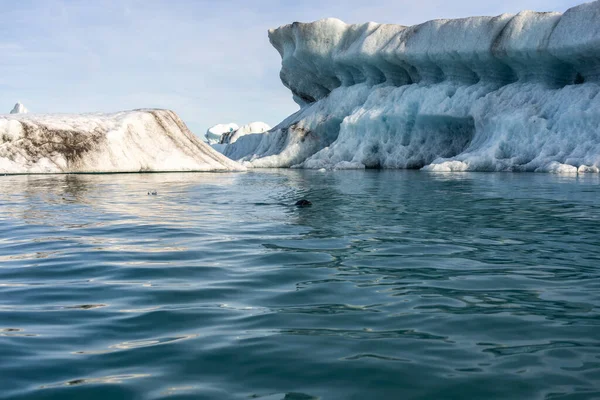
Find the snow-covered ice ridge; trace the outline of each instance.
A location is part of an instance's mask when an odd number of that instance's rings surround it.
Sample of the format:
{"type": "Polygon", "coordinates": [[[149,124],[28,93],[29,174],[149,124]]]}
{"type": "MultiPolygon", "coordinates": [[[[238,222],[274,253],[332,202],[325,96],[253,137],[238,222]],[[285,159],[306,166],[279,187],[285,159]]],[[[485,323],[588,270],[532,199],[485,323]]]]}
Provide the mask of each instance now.
{"type": "Polygon", "coordinates": [[[71,173],[94,172],[201,171],[217,171],[244,170],[243,166],[221,155],[193,135],[173,111],[148,109],[106,114],[63,115],[57,114],[40,115],[30,114],[14,114],[0,115],[0,173],[71,173]]]}
{"type": "Polygon", "coordinates": [[[246,135],[228,147],[225,154],[254,167],[349,168],[379,167],[388,168],[421,168],[438,171],[515,171],[598,172],[600,165],[600,0],[571,8],[563,14],[526,11],[513,15],[430,21],[411,27],[373,23],[349,25],[335,18],[309,23],[295,23],[269,31],[269,39],[282,56],[281,78],[301,108],[272,130],[260,136],[246,135]]]}

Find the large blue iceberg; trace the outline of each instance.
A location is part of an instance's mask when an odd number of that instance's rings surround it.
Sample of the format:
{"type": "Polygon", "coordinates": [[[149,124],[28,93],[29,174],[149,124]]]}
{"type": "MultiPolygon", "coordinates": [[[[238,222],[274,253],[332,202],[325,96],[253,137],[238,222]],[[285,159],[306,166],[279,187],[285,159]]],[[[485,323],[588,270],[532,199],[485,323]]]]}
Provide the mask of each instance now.
{"type": "Polygon", "coordinates": [[[349,25],[335,18],[309,23],[294,23],[269,31],[269,39],[282,56],[281,80],[291,91],[301,109],[267,133],[242,137],[227,148],[225,154],[252,167],[357,168],[421,168],[438,171],[543,171],[567,173],[600,172],[600,0],[571,8],[563,14],[525,11],[515,15],[430,21],[411,27],[373,23],[349,25]]]}

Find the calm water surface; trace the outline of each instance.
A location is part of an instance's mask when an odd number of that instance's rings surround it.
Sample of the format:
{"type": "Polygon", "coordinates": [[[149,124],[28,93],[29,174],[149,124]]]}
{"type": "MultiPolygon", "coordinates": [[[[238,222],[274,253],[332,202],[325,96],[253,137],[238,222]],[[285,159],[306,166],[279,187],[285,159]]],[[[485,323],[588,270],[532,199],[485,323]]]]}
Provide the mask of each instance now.
{"type": "Polygon", "coordinates": [[[0,176],[0,397],[8,399],[258,399],[271,400],[348,399],[600,399],[600,176],[569,177],[544,174],[433,174],[418,172],[345,171],[329,172],[282,170],[229,174],[0,176]],[[314,206],[301,209],[291,206],[298,198],[309,198],[314,206]],[[146,195],[155,188],[157,196],[146,195]]]}

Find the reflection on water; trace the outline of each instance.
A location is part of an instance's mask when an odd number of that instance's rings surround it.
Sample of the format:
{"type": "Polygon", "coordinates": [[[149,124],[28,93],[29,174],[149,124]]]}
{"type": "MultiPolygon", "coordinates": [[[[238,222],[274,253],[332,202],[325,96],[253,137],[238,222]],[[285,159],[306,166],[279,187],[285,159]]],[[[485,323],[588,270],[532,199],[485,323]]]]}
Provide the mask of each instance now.
{"type": "MultiPolygon", "coordinates": [[[[184,215],[192,203],[186,192],[191,180],[196,180],[210,191],[216,191],[222,187],[232,185],[236,178],[236,174],[160,174],[132,175],[86,175],[4,176],[0,182],[1,187],[0,198],[5,212],[22,218],[25,223],[36,224],[41,220],[67,228],[119,226],[129,222],[134,223],[143,218],[145,224],[159,224],[166,219],[172,224],[189,226],[187,219],[176,218],[184,215]],[[69,206],[68,220],[64,220],[65,215],[54,213],[54,207],[69,206]],[[105,214],[105,218],[93,219],[87,218],[89,213],[105,214]],[[155,197],[147,195],[148,190],[157,190],[160,195],[155,197]],[[120,215],[118,220],[109,218],[112,213],[120,215]]],[[[211,204],[218,204],[221,199],[211,199],[211,204]]],[[[208,215],[212,215],[210,210],[206,208],[208,215]]]]}
{"type": "Polygon", "coordinates": [[[180,398],[227,399],[506,398],[600,398],[600,289],[600,177],[533,174],[437,174],[406,171],[346,171],[328,172],[280,170],[230,174],[171,174],[4,176],[0,178],[0,398],[180,398]],[[308,198],[314,205],[307,209],[293,206],[299,198],[308,198]]]}
{"type": "Polygon", "coordinates": [[[126,380],[134,379],[139,378],[149,377],[151,375],[143,374],[136,374],[132,375],[126,375],[108,376],[97,378],[85,378],[75,379],[68,381],[56,384],[49,385],[45,385],[41,387],[42,389],[55,387],[66,386],[71,386],[91,384],[116,384],[121,383],[126,380]]]}

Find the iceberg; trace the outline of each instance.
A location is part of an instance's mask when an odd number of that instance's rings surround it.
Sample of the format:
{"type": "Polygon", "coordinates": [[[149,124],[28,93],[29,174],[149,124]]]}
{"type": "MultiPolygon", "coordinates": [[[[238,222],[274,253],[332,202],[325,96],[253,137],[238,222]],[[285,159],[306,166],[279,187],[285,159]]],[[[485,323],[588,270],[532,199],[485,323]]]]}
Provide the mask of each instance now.
{"type": "MultiPolygon", "coordinates": [[[[256,141],[260,139],[259,135],[269,131],[272,128],[267,124],[263,122],[252,122],[241,127],[239,127],[235,124],[223,124],[217,125],[209,129],[209,131],[220,132],[218,141],[208,140],[211,147],[220,153],[226,154],[230,144],[234,143],[242,136],[252,135],[252,140],[256,141]]],[[[206,137],[209,138],[208,131],[206,137]]],[[[217,138],[216,134],[212,137],[217,138]]]]}
{"type": "Polygon", "coordinates": [[[600,168],[600,0],[570,8],[564,14],[527,11],[514,15],[436,20],[413,26],[370,23],[349,25],[337,19],[327,19],[309,23],[292,23],[269,31],[269,39],[282,57],[280,78],[301,108],[265,134],[241,136],[225,149],[225,154],[249,167],[291,167],[320,169],[375,168],[409,168],[433,171],[537,171],[561,173],[599,172],[600,168]]]}
{"type": "Polygon", "coordinates": [[[250,134],[260,134],[270,130],[271,128],[269,125],[263,122],[252,122],[235,130],[228,132],[224,133],[220,141],[221,144],[230,144],[234,143],[241,137],[250,134]]]}
{"type": "Polygon", "coordinates": [[[19,102],[18,101],[10,112],[10,114],[24,114],[28,113],[28,111],[22,103],[19,102]]]}
{"type": "Polygon", "coordinates": [[[230,133],[235,131],[239,129],[238,125],[234,123],[230,123],[226,124],[218,124],[213,126],[209,128],[205,134],[205,138],[209,144],[217,144],[221,143],[221,139],[224,134],[230,133]]]}
{"type": "Polygon", "coordinates": [[[240,171],[246,168],[223,156],[192,134],[176,114],[168,110],[146,109],[107,114],[61,115],[57,114],[42,115],[22,114],[0,115],[0,173],[8,174],[19,173],[67,173],[200,171],[240,171]]]}

